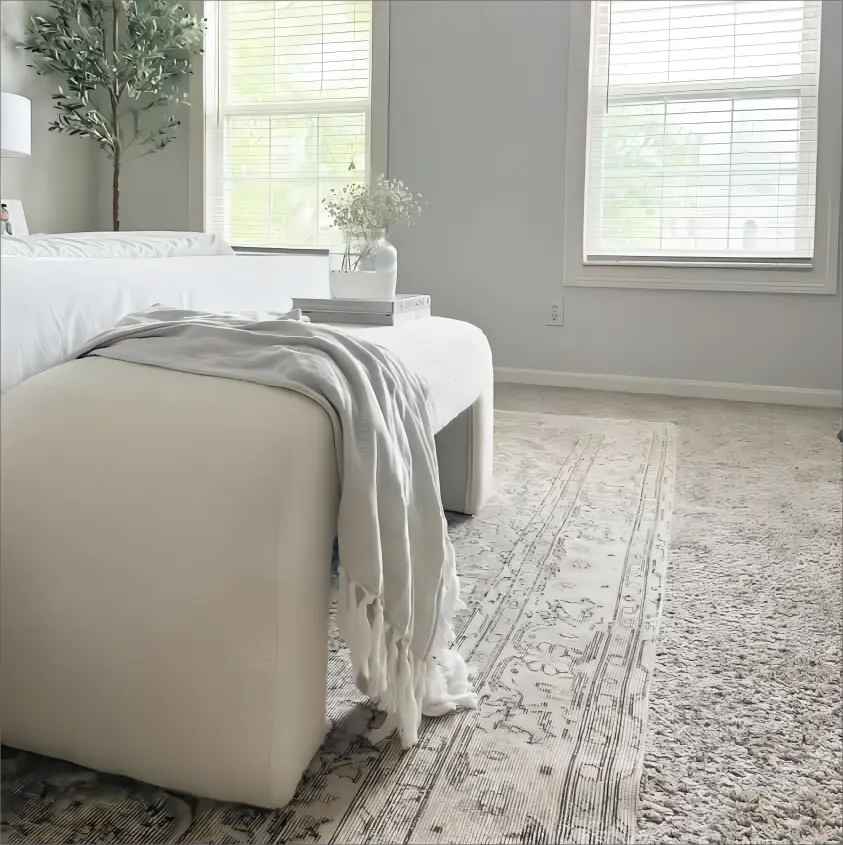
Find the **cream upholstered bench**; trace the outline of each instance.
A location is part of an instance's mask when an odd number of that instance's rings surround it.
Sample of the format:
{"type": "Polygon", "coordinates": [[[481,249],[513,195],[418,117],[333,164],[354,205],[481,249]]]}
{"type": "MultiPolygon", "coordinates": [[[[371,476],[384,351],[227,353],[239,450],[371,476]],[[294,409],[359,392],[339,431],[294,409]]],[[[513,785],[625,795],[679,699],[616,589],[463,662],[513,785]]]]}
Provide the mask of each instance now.
{"type": "MultiPolygon", "coordinates": [[[[199,795],[271,807],[286,804],[324,736],[329,580],[339,492],[330,419],[316,403],[294,392],[91,357],[46,370],[3,396],[0,477],[0,700],[3,743],[199,795]]],[[[439,434],[443,502],[452,509],[475,513],[488,493],[491,476],[492,357],[482,332],[464,323],[433,318],[396,329],[362,329],[426,378],[439,434]]]]}

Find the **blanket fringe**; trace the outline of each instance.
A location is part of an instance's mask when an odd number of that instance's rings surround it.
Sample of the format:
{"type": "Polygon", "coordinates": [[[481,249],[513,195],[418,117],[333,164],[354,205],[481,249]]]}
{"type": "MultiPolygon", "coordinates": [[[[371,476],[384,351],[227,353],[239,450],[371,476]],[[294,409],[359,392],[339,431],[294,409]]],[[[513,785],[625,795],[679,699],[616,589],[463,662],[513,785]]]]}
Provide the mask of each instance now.
{"type": "Polygon", "coordinates": [[[338,626],[350,650],[353,672],[359,689],[387,713],[387,721],[378,733],[382,737],[398,728],[404,749],[416,745],[422,716],[439,717],[460,708],[473,709],[477,703],[463,658],[451,646],[454,636],[451,621],[454,611],[463,606],[459,598],[459,584],[452,551],[444,568],[440,610],[430,648],[422,661],[417,661],[410,650],[411,632],[400,633],[384,618],[382,600],[349,580],[344,568],[340,566],[339,579],[338,626]]]}

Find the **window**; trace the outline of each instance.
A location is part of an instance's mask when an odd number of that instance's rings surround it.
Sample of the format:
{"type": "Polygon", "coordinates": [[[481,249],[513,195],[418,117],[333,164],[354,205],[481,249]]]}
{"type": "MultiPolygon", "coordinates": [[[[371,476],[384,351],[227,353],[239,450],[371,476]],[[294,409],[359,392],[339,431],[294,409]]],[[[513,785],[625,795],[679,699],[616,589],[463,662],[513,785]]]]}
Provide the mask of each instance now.
{"type": "Polygon", "coordinates": [[[569,208],[567,284],[580,284],[833,292],[836,288],[836,258],[840,194],[840,5],[804,0],[595,0],[573,4],[567,174],[581,203],[578,214],[569,208]],[[575,129],[578,107],[583,133],[575,129]],[[576,45],[589,42],[590,55],[576,45]],[[824,39],[837,39],[820,51],[824,39]]]}
{"type": "Polygon", "coordinates": [[[301,248],[331,247],[339,235],[331,227],[321,201],[330,191],[386,171],[385,59],[386,3],[370,0],[219,0],[205,3],[208,31],[205,61],[204,229],[223,233],[234,246],[301,248]]]}

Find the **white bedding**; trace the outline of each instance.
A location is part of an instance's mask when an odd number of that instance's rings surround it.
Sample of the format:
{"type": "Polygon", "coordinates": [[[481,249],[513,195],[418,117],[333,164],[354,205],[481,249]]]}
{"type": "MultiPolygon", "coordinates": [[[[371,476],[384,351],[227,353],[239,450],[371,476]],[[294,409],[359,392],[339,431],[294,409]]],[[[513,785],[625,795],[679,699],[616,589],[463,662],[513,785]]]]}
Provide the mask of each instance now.
{"type": "Polygon", "coordinates": [[[3,256],[0,277],[0,391],[5,392],[27,378],[61,362],[90,338],[114,326],[122,316],[161,303],[187,309],[217,311],[289,311],[293,296],[329,296],[328,258],[321,255],[287,255],[283,256],[209,256],[166,258],[31,259],[3,256]]]}
{"type": "Polygon", "coordinates": [[[161,257],[221,255],[234,256],[234,250],[220,235],[190,232],[145,231],[141,232],[92,232],[53,234],[49,235],[5,236],[0,239],[0,253],[4,256],[39,258],[74,258],[79,259],[103,257],[116,258],[161,257]]]}

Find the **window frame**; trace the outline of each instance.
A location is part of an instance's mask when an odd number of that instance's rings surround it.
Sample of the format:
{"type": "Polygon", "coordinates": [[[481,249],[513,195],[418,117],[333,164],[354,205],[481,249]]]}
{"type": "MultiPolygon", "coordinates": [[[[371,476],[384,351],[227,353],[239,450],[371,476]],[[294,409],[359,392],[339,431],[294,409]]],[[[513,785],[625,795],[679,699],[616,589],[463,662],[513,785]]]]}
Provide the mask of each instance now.
{"type": "Polygon", "coordinates": [[[602,259],[587,262],[584,257],[585,178],[588,143],[588,101],[590,81],[592,0],[573,0],[568,4],[570,16],[565,145],[565,180],[564,285],[572,287],[701,290],[718,291],[833,294],[838,290],[838,248],[840,231],[841,167],[843,140],[843,64],[840,57],[843,52],[843,3],[824,3],[821,26],[818,120],[817,185],[814,257],[810,263],[758,262],[745,266],[728,261],[687,262],[655,258],[602,259]]]}
{"type": "MultiPolygon", "coordinates": [[[[193,0],[194,12],[205,19],[206,31],[203,55],[190,81],[189,94],[190,103],[189,128],[190,157],[188,174],[189,188],[189,220],[192,231],[210,231],[206,198],[211,180],[217,180],[214,196],[222,196],[222,166],[215,166],[221,152],[217,147],[217,139],[223,136],[217,130],[223,118],[220,108],[219,81],[225,70],[220,68],[220,48],[219,3],[237,0],[193,0]]],[[[367,145],[367,181],[380,174],[388,175],[388,140],[390,0],[372,0],[372,22],[367,145]]],[[[328,252],[328,246],[290,247],[272,246],[272,252],[328,252]]],[[[272,104],[250,111],[248,107],[238,106],[231,110],[247,114],[273,111],[272,104]]],[[[290,105],[290,111],[302,112],[302,104],[290,105]]]]}

